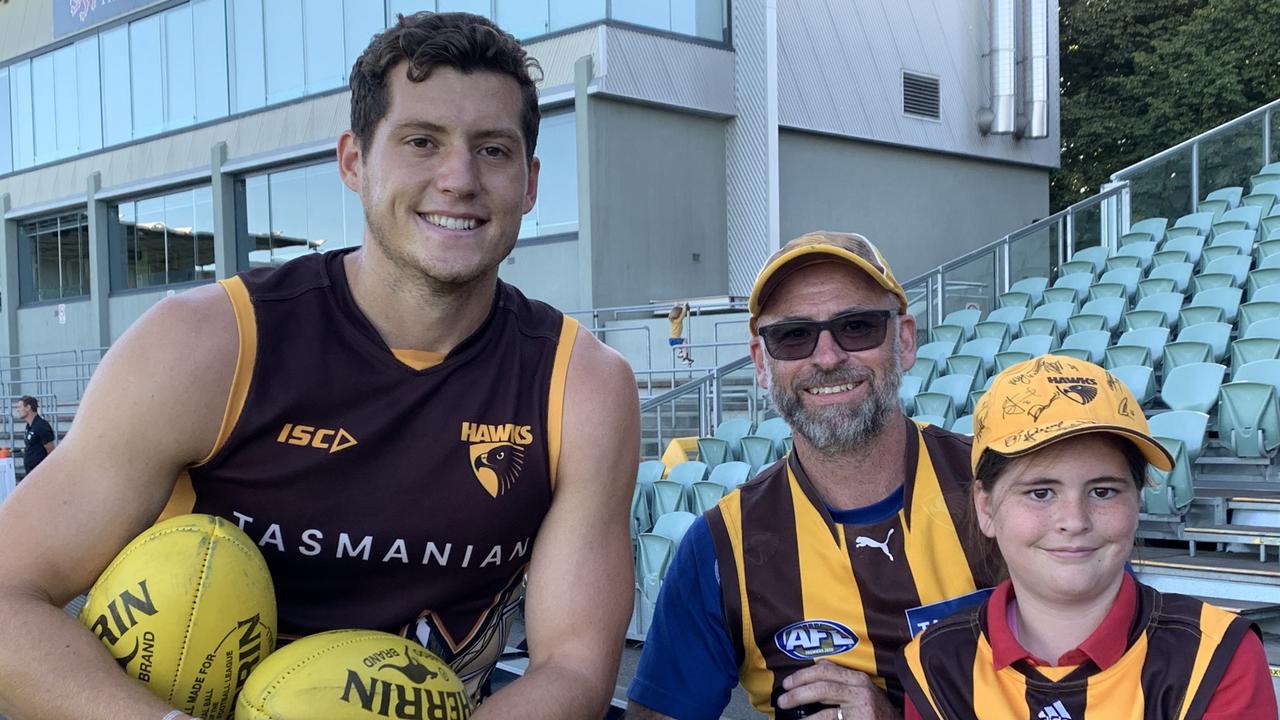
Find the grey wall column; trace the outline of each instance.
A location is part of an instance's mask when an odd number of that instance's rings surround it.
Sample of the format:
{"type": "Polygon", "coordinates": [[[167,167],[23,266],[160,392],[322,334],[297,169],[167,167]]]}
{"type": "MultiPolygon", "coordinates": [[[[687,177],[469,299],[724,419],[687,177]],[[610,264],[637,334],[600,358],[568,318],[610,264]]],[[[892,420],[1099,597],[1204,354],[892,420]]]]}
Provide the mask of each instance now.
{"type": "Polygon", "coordinates": [[[96,172],[88,176],[86,192],[89,227],[89,246],[91,325],[91,336],[100,348],[110,345],[111,332],[108,306],[110,290],[109,264],[110,260],[108,236],[109,210],[107,203],[98,200],[95,195],[101,188],[101,174],[96,172]]]}
{"type": "Polygon", "coordinates": [[[733,4],[732,33],[735,50],[734,92],[736,116],[728,122],[726,144],[728,255],[728,288],[731,295],[748,296],[757,272],[771,252],[779,246],[778,102],[777,79],[777,0],[742,0],[733,4]]]}
{"type": "Polygon", "coordinates": [[[593,76],[593,63],[591,55],[579,57],[574,66],[575,76],[574,105],[578,195],[578,265],[580,277],[578,281],[579,293],[578,307],[584,310],[595,307],[594,299],[592,261],[592,190],[591,171],[592,163],[590,135],[591,129],[588,89],[593,76]]]}
{"type": "Polygon", "coordinates": [[[215,275],[217,279],[224,279],[235,275],[238,270],[234,194],[234,177],[222,170],[228,156],[227,146],[225,142],[220,142],[213,145],[211,151],[211,171],[214,235],[215,275]]]}
{"type": "Polygon", "coordinates": [[[0,334],[0,355],[12,355],[18,353],[18,339],[17,308],[19,304],[18,252],[17,221],[4,220],[4,216],[11,208],[10,194],[0,194],[0,275],[0,334]]]}

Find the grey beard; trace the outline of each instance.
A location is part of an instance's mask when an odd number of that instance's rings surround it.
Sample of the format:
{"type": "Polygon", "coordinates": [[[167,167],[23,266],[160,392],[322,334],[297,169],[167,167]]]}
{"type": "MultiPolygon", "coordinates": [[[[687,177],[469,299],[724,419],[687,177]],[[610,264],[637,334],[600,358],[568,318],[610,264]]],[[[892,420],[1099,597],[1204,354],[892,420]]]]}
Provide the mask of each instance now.
{"type": "Polygon", "coordinates": [[[868,383],[871,391],[866,400],[855,406],[848,405],[807,408],[802,403],[799,390],[776,383],[773,359],[766,356],[766,370],[770,386],[770,395],[778,412],[788,423],[794,433],[799,435],[818,451],[830,455],[853,453],[865,450],[869,442],[882,432],[900,406],[898,395],[901,377],[900,342],[895,332],[892,350],[892,365],[884,377],[878,377],[868,369],[843,368],[829,372],[816,372],[797,378],[793,385],[826,385],[859,382],[868,383]]]}

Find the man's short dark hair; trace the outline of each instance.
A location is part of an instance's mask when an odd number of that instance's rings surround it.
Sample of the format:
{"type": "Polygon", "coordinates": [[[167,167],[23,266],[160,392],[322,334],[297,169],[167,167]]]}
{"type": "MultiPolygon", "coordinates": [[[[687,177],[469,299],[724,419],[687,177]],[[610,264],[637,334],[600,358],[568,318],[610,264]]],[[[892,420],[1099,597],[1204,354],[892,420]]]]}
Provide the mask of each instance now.
{"type": "Polygon", "coordinates": [[[29,407],[32,412],[38,411],[39,402],[35,397],[23,395],[25,396],[20,397],[19,402],[29,407]]]}
{"type": "Polygon", "coordinates": [[[386,116],[391,100],[388,89],[390,71],[404,61],[408,61],[407,76],[411,82],[423,82],[437,66],[450,67],[462,72],[489,71],[507,75],[519,83],[523,104],[521,127],[526,145],[526,162],[531,163],[536,145],[540,118],[536,85],[531,71],[542,72],[535,58],[530,58],[516,39],[486,18],[468,13],[433,13],[424,11],[407,16],[399,14],[396,24],[374,36],[370,44],[355,62],[350,76],[351,98],[351,128],[362,148],[369,149],[377,124],[386,116]]]}

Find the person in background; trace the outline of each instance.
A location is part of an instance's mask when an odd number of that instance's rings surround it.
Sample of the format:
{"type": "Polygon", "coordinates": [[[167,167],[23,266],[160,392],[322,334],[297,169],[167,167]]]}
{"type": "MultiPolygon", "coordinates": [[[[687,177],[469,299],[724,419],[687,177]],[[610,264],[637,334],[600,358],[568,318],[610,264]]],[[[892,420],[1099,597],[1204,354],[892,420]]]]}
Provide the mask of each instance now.
{"type": "Polygon", "coordinates": [[[1125,569],[1133,547],[1148,466],[1171,471],[1174,460],[1152,436],[1140,405],[1126,386],[1096,364],[1052,354],[1017,364],[998,374],[976,408],[971,462],[974,470],[973,503],[977,528],[1007,565],[1008,575],[986,602],[933,625],[904,649],[899,671],[907,691],[906,717],[934,720],[1040,718],[1059,720],[1149,718],[1276,719],[1276,701],[1258,628],[1249,621],[1188,596],[1162,593],[1140,583],[1125,569]]]}
{"type": "Polygon", "coordinates": [[[49,422],[38,414],[39,401],[33,396],[23,396],[14,404],[14,416],[26,423],[25,444],[23,460],[26,475],[30,475],[35,469],[55,448],[55,434],[49,422]]]}
{"type": "Polygon", "coordinates": [[[688,302],[674,304],[668,315],[670,330],[669,344],[673,347],[678,347],[676,358],[687,365],[692,365],[693,361],[687,347],[688,341],[684,334],[684,324],[689,312],[688,302]]]}

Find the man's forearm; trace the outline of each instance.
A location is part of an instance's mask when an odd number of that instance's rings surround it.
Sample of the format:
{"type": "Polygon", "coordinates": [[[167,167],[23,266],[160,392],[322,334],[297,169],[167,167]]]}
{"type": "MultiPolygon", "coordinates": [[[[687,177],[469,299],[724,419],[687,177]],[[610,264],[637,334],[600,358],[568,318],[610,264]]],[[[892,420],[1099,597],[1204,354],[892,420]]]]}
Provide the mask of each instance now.
{"type": "MultiPolygon", "coordinates": [[[[612,696],[613,682],[569,667],[550,665],[539,667],[531,666],[528,672],[487,699],[472,716],[472,720],[488,720],[517,717],[529,720],[599,720],[604,714],[612,696]]],[[[616,676],[616,666],[611,677],[616,676]]]]}
{"type": "Polygon", "coordinates": [[[4,594],[0,599],[0,698],[0,712],[15,719],[36,718],[43,720],[106,720],[126,717],[141,720],[161,720],[172,708],[138,682],[122,672],[98,639],[63,610],[33,597],[4,594]]]}

